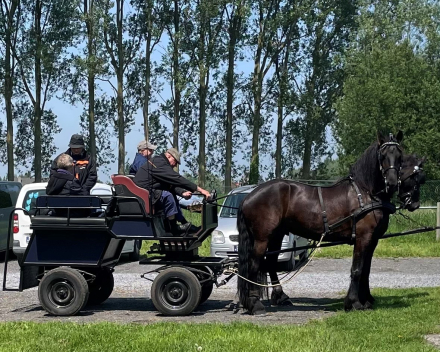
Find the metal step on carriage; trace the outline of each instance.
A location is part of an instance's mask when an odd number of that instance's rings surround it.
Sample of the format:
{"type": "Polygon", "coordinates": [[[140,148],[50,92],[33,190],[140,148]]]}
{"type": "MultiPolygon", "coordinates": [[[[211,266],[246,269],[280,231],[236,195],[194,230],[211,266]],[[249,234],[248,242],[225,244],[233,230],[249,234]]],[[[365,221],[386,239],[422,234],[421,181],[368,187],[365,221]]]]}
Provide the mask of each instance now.
{"type": "Polygon", "coordinates": [[[38,297],[43,308],[52,315],[67,316],[76,314],[88,304],[101,304],[112,294],[114,284],[113,273],[126,240],[159,240],[152,247],[147,258],[140,261],[140,265],[154,265],[158,267],[141,276],[148,279],[145,275],[152,272],[159,273],[152,282],[151,293],[152,301],[157,310],[164,315],[188,315],[200,304],[208,299],[215,285],[224,284],[228,281],[218,282],[219,277],[227,267],[234,265],[235,261],[227,258],[205,257],[198,256],[198,250],[202,243],[217,226],[217,205],[204,201],[201,206],[202,223],[198,232],[177,238],[165,230],[163,215],[155,213],[147,190],[137,187],[129,177],[121,175],[112,175],[116,195],[107,199],[94,196],[42,196],[37,199],[36,214],[31,219],[33,232],[20,265],[20,281],[18,289],[6,288],[8,258],[5,259],[3,290],[12,290],[21,291],[38,286],[38,297]],[[52,216],[42,214],[52,213],[52,216]]]}

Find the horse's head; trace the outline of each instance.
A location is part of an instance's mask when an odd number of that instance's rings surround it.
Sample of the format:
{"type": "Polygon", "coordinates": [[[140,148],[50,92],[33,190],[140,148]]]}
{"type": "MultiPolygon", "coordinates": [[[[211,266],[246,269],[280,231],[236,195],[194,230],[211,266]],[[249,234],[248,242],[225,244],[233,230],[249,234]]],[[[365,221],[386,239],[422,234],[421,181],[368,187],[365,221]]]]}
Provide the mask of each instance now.
{"type": "Polygon", "coordinates": [[[385,193],[391,194],[398,189],[400,181],[399,176],[402,163],[402,159],[403,153],[400,144],[403,138],[403,132],[400,130],[395,138],[391,133],[388,137],[385,137],[378,131],[378,144],[377,153],[380,170],[385,183],[385,193]]]}
{"type": "Polygon", "coordinates": [[[401,174],[400,179],[401,179],[401,183],[398,196],[402,204],[403,208],[408,210],[412,212],[420,207],[420,185],[425,183],[425,174],[423,170],[423,163],[425,162],[425,158],[420,159],[413,155],[405,155],[403,158],[401,174]]]}

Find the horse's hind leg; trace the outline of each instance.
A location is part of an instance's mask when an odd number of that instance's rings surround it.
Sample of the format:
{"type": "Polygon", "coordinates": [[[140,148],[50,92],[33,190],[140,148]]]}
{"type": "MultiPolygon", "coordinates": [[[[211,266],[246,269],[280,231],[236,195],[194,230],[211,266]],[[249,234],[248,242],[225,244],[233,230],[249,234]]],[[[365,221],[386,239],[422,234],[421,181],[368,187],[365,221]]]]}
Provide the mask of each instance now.
{"type": "MultiPolygon", "coordinates": [[[[364,271],[366,267],[365,262],[366,257],[366,253],[371,245],[372,236],[371,232],[357,237],[353,253],[353,259],[351,271],[351,281],[349,289],[346,297],[344,303],[344,307],[346,311],[354,309],[355,310],[361,310],[365,309],[364,305],[360,299],[360,282],[364,271]]],[[[368,264],[368,258],[367,261],[368,264]]]]}
{"type": "MultiPolygon", "coordinates": [[[[249,278],[250,282],[264,283],[268,280],[261,280],[260,276],[267,275],[265,271],[263,272],[262,264],[264,260],[264,254],[266,251],[267,246],[267,242],[261,242],[256,240],[254,244],[254,250],[253,254],[250,259],[249,278]]],[[[262,287],[254,284],[250,284],[248,303],[248,308],[249,312],[253,315],[264,315],[266,312],[265,308],[260,299],[261,293],[263,289],[262,287]]]]}
{"type": "MultiPolygon", "coordinates": [[[[273,288],[270,301],[271,305],[293,305],[289,297],[284,293],[281,285],[279,285],[279,279],[277,274],[278,258],[278,253],[273,255],[268,255],[265,262],[267,267],[267,270],[270,276],[272,286],[273,285],[278,285],[273,288]]],[[[268,247],[268,251],[277,251],[281,249],[281,245],[283,237],[282,233],[281,235],[277,235],[270,242],[268,247]]]]}

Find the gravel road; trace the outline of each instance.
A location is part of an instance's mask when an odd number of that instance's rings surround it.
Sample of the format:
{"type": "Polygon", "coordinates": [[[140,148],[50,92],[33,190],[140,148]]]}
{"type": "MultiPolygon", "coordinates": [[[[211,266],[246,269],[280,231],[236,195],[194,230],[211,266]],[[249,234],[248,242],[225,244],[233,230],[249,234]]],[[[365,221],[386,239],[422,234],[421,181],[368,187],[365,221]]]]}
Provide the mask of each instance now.
{"type": "MultiPolygon", "coordinates": [[[[0,321],[33,321],[37,322],[64,321],[85,323],[103,321],[125,323],[144,323],[177,321],[194,323],[207,322],[217,322],[226,323],[240,321],[256,322],[264,324],[291,323],[301,324],[313,319],[320,319],[333,313],[325,310],[325,304],[341,300],[344,296],[349,284],[350,259],[315,259],[297,278],[284,286],[285,291],[292,299],[293,307],[268,308],[268,315],[259,318],[251,316],[240,311],[236,312],[228,309],[236,294],[236,279],[231,280],[227,285],[215,288],[209,300],[198,308],[190,317],[163,317],[155,309],[150,298],[151,282],[141,278],[140,274],[149,271],[152,267],[139,265],[135,263],[122,263],[115,268],[115,288],[110,298],[103,304],[85,309],[76,317],[51,317],[39,305],[36,288],[21,292],[0,292],[0,321]]],[[[440,286],[440,258],[374,259],[370,281],[372,287],[401,288],[440,286]]],[[[8,287],[18,287],[19,272],[17,262],[12,262],[8,267],[8,287]]],[[[0,263],[0,282],[2,282],[4,263],[0,263]]],[[[148,275],[153,278],[154,274],[148,275]]]]}

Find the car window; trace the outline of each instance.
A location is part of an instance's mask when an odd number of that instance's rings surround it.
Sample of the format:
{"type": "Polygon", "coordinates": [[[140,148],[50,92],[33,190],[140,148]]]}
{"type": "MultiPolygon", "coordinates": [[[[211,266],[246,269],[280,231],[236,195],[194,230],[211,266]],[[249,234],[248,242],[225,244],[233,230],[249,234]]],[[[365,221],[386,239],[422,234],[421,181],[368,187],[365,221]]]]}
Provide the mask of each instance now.
{"type": "Polygon", "coordinates": [[[20,188],[18,185],[10,184],[0,184],[0,209],[9,208],[14,206],[18,197],[19,191],[20,193],[20,188]]]}
{"type": "Polygon", "coordinates": [[[37,190],[31,190],[26,193],[23,201],[22,208],[23,208],[28,211],[35,209],[36,205],[36,200],[38,197],[42,195],[46,195],[46,189],[41,189],[37,190]]]}
{"type": "Polygon", "coordinates": [[[220,215],[220,217],[236,217],[238,208],[243,200],[248,194],[249,193],[238,193],[236,194],[232,194],[227,197],[223,205],[220,215]]]}

